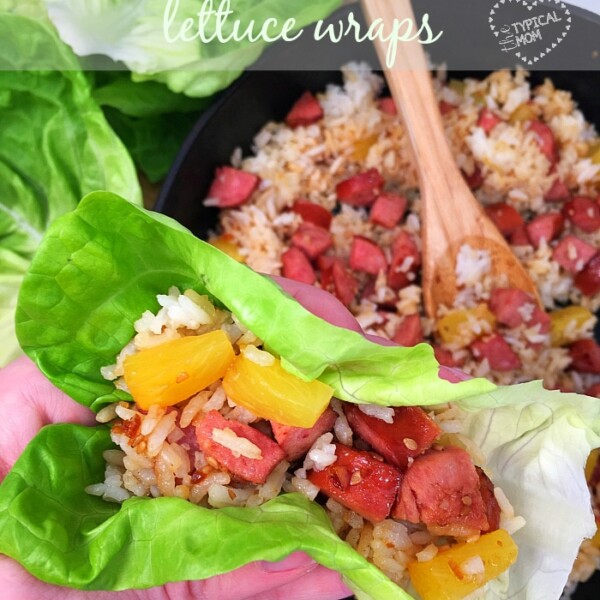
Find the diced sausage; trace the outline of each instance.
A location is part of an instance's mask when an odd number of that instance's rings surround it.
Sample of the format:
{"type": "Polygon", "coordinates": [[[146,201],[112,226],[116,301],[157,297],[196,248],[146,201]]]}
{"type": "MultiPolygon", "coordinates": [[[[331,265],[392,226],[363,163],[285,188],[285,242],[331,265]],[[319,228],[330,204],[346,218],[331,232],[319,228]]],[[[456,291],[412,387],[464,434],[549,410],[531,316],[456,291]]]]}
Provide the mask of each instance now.
{"type": "Polygon", "coordinates": [[[483,175],[480,168],[476,164],[472,173],[468,175],[465,171],[461,171],[464,178],[470,189],[474,191],[480,188],[484,181],[483,175]]]}
{"type": "Polygon", "coordinates": [[[434,344],[433,347],[434,355],[436,359],[441,365],[452,368],[456,368],[461,367],[464,361],[462,362],[455,360],[453,352],[444,348],[438,344],[434,344]]]}
{"type": "Polygon", "coordinates": [[[284,425],[271,421],[271,425],[275,439],[286,455],[287,461],[293,461],[299,458],[306,453],[320,436],[332,429],[337,418],[337,414],[329,407],[311,428],[304,428],[284,425]]]}
{"type": "Polygon", "coordinates": [[[490,479],[480,467],[476,467],[476,469],[480,483],[480,491],[485,508],[487,518],[489,525],[487,532],[496,531],[500,526],[500,521],[501,511],[497,500],[494,493],[494,486],[490,479]]]}
{"type": "Polygon", "coordinates": [[[523,291],[515,288],[494,288],[490,294],[488,306],[498,322],[511,328],[513,328],[525,322],[521,309],[526,309],[535,305],[535,301],[530,295],[523,291]]]}
{"type": "Polygon", "coordinates": [[[392,97],[383,97],[377,100],[377,106],[380,111],[390,116],[397,116],[397,109],[394,101],[392,97]]]}
{"type": "Polygon", "coordinates": [[[571,359],[571,367],[576,371],[582,373],[600,373],[600,347],[596,341],[591,339],[584,339],[573,342],[569,347],[569,355],[571,359]]]}
{"type": "Polygon", "coordinates": [[[570,196],[570,192],[566,185],[563,181],[559,179],[555,179],[552,185],[549,189],[544,196],[544,200],[548,202],[562,202],[568,200],[570,196]]]}
{"type": "Polygon", "coordinates": [[[297,247],[301,250],[312,260],[316,259],[319,255],[323,253],[333,245],[333,240],[330,232],[321,227],[309,222],[303,222],[292,236],[291,241],[292,245],[297,247]]]}
{"type": "Polygon", "coordinates": [[[600,398],[600,383],[597,383],[590,386],[590,387],[585,390],[585,394],[589,396],[600,398]]]}
{"type": "Polygon", "coordinates": [[[524,246],[531,245],[531,241],[527,232],[527,227],[524,223],[523,225],[515,229],[509,237],[509,243],[514,246],[524,246]]]}
{"type": "Polygon", "coordinates": [[[348,306],[352,303],[358,291],[359,284],[355,277],[346,267],[345,263],[341,258],[327,255],[320,255],[317,259],[317,264],[320,275],[320,281],[322,289],[333,292],[336,297],[344,304],[348,306]]]}
{"type": "Polygon", "coordinates": [[[553,211],[548,213],[539,215],[526,225],[527,233],[532,245],[537,248],[543,239],[548,243],[555,239],[562,231],[564,226],[564,217],[559,213],[553,211]]]}
{"type": "Polygon", "coordinates": [[[315,283],[316,279],[316,275],[312,265],[303,251],[296,247],[292,247],[282,254],[282,276],[311,285],[315,283]]]}
{"type": "Polygon", "coordinates": [[[387,274],[387,283],[393,289],[398,290],[408,285],[414,281],[414,274],[421,263],[421,257],[416,243],[411,234],[405,231],[400,231],[398,235],[394,240],[392,244],[392,256],[387,274]]]}
{"type": "Polygon", "coordinates": [[[219,208],[228,208],[240,205],[247,201],[259,185],[260,179],[257,175],[227,166],[216,169],[215,177],[208,192],[208,198],[213,198],[217,200],[219,208]]]}
{"type": "Polygon", "coordinates": [[[430,530],[440,534],[462,536],[473,535],[490,529],[486,508],[480,489],[480,478],[468,453],[456,447],[448,446],[441,450],[432,449],[417,457],[405,473],[401,484],[397,502],[392,511],[392,517],[416,523],[424,523],[430,530]]]}
{"type": "Polygon", "coordinates": [[[524,324],[529,327],[540,323],[539,333],[548,333],[550,326],[550,318],[537,304],[534,298],[524,291],[514,288],[496,288],[491,291],[488,306],[498,322],[511,328],[524,324]]]}
{"type": "Polygon", "coordinates": [[[336,260],[332,266],[332,277],[335,295],[345,306],[350,306],[356,295],[358,290],[358,283],[354,276],[350,273],[341,260],[336,260]]]}
{"type": "Polygon", "coordinates": [[[513,207],[504,202],[498,202],[485,207],[485,212],[491,220],[505,237],[509,237],[513,232],[524,224],[524,220],[520,213],[513,207]]]}
{"type": "Polygon", "coordinates": [[[489,134],[492,129],[503,120],[490,109],[485,106],[480,112],[478,117],[477,126],[483,129],[486,134],[489,134]]]}
{"type": "Polygon", "coordinates": [[[574,276],[574,284],[585,296],[592,296],[600,292],[600,252],[597,252],[589,261],[581,271],[574,276]]]}
{"type": "Polygon", "coordinates": [[[285,457],[285,453],[277,444],[264,434],[250,426],[240,422],[226,419],[217,410],[210,410],[196,426],[196,434],[199,446],[207,458],[215,461],[238,478],[257,484],[264,483],[271,472],[285,457]],[[228,447],[213,440],[214,430],[229,430],[239,438],[249,441],[260,449],[261,458],[250,458],[232,450],[228,447]]]}
{"type": "Polygon", "coordinates": [[[355,206],[370,206],[381,193],[384,181],[381,175],[377,169],[373,168],[361,173],[360,173],[338,183],[336,187],[336,194],[338,199],[342,202],[355,206]]]}
{"type": "Polygon", "coordinates": [[[424,336],[420,316],[417,314],[412,314],[404,317],[398,326],[392,339],[396,343],[402,346],[411,347],[423,342],[424,336]]]}
{"type": "Polygon", "coordinates": [[[442,99],[439,103],[439,109],[442,116],[447,114],[456,109],[456,105],[447,102],[443,100],[442,99]]]}
{"type": "Polygon", "coordinates": [[[600,228],[600,206],[590,198],[585,196],[575,196],[564,204],[562,211],[563,215],[581,230],[587,233],[592,233],[596,231],[600,228]]]}
{"type": "Polygon", "coordinates": [[[380,271],[384,271],[387,267],[387,261],[383,250],[374,242],[361,236],[354,236],[350,250],[349,263],[350,267],[355,270],[365,272],[372,275],[377,275],[380,271]]]}
{"type": "Polygon", "coordinates": [[[481,360],[487,359],[491,369],[502,372],[517,369],[522,365],[519,357],[510,347],[504,338],[500,334],[496,334],[486,339],[481,339],[477,340],[471,344],[471,349],[474,357],[481,360]]]}
{"type": "Polygon", "coordinates": [[[549,315],[536,303],[530,317],[526,322],[527,327],[532,327],[538,324],[538,332],[541,334],[545,334],[550,331],[551,323],[551,319],[549,315]]]}
{"type": "Polygon", "coordinates": [[[292,211],[299,215],[305,222],[308,222],[328,230],[332,220],[332,213],[320,205],[306,200],[296,199],[292,207],[292,211]]]}
{"type": "Polygon", "coordinates": [[[336,462],[320,471],[310,470],[307,474],[307,478],[323,492],[351,510],[374,522],[382,521],[389,515],[399,489],[401,474],[397,469],[379,460],[369,453],[364,451],[359,451],[341,444],[336,444],[336,462]]]}
{"type": "Polygon", "coordinates": [[[322,254],[317,258],[316,263],[319,273],[319,279],[322,289],[330,291],[333,286],[333,264],[337,261],[341,261],[341,259],[333,256],[322,254]]]}
{"type": "Polygon", "coordinates": [[[441,434],[441,429],[420,407],[394,407],[393,423],[388,423],[379,418],[365,414],[358,406],[348,403],[343,407],[350,426],[357,435],[372,446],[375,451],[380,454],[390,463],[402,469],[407,467],[409,459],[417,456],[427,450],[441,434]]]}
{"type": "Polygon", "coordinates": [[[567,271],[571,273],[576,273],[582,270],[596,253],[596,249],[593,246],[573,235],[568,235],[559,241],[552,253],[553,259],[567,271]]]}
{"type": "Polygon", "coordinates": [[[319,121],[323,116],[323,110],[318,100],[310,91],[306,91],[294,104],[285,119],[286,124],[293,128],[300,126],[306,126],[319,121]]]}
{"type": "Polygon", "coordinates": [[[404,215],[407,205],[407,199],[397,194],[389,193],[383,193],[377,197],[371,208],[369,217],[370,221],[376,224],[390,229],[396,226],[400,221],[404,215]]]}
{"type": "Polygon", "coordinates": [[[533,120],[528,122],[528,130],[534,133],[541,152],[544,154],[551,164],[555,163],[557,160],[557,151],[556,144],[553,132],[548,125],[538,120],[533,120]]]}

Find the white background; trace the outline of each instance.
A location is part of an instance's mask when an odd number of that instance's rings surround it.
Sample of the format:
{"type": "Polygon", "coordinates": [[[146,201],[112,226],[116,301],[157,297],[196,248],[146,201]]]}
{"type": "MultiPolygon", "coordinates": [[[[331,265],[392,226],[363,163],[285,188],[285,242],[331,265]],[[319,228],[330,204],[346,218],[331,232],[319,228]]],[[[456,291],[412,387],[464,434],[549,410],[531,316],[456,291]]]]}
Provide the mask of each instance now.
{"type": "Polygon", "coordinates": [[[568,0],[568,4],[570,4],[584,8],[595,13],[600,14],[600,0],[568,0]]]}

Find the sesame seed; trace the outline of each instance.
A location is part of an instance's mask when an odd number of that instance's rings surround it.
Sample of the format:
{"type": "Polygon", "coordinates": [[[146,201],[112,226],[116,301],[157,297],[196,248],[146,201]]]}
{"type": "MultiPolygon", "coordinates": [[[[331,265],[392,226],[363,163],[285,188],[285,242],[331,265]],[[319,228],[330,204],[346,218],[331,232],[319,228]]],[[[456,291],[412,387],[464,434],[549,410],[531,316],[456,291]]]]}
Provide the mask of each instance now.
{"type": "Polygon", "coordinates": [[[356,485],[362,481],[362,476],[360,471],[354,471],[350,479],[350,484],[351,486],[356,485]]]}
{"type": "Polygon", "coordinates": [[[410,438],[404,438],[403,441],[404,445],[410,450],[415,450],[419,447],[417,443],[414,439],[410,438]]]}

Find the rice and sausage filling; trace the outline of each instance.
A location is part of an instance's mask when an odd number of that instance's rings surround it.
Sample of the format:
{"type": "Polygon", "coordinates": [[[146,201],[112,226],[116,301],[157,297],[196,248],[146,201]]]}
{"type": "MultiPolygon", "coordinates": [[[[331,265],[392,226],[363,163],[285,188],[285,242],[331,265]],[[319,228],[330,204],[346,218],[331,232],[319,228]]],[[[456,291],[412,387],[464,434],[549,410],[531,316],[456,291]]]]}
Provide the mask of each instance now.
{"type": "Polygon", "coordinates": [[[542,378],[548,388],[597,394],[600,382],[600,349],[593,338],[600,292],[597,266],[600,262],[600,208],[597,199],[600,182],[599,138],[567,93],[556,89],[549,80],[533,90],[524,72],[497,72],[482,81],[435,81],[446,132],[458,164],[474,192],[537,284],[545,311],[535,311],[532,300],[489,280],[489,257],[467,246],[462,249],[455,269],[462,288],[454,306],[442,307],[434,320],[425,315],[421,299],[420,276],[421,255],[419,190],[406,130],[389,97],[381,96],[383,80],[363,65],[346,66],[344,87],[330,85],[325,92],[311,97],[318,109],[307,110],[305,96],[292,109],[285,123],[270,122],[255,136],[253,156],[242,157],[239,150],[232,155],[232,166],[219,168],[205,204],[222,208],[213,243],[262,273],[282,274],[329,290],[347,305],[367,332],[380,335],[408,346],[424,341],[432,344],[441,363],[457,367],[474,376],[484,376],[502,385],[542,378]]]}
{"type": "MultiPolygon", "coordinates": [[[[557,90],[550,80],[533,88],[525,71],[498,71],[481,80],[445,80],[443,72],[434,82],[450,148],[470,187],[537,285],[543,311],[530,296],[489,278],[490,262],[487,254],[465,245],[459,252],[455,272],[461,287],[454,306],[442,306],[433,320],[424,313],[420,286],[421,242],[418,180],[405,128],[392,100],[383,92],[383,80],[365,65],[351,63],[343,69],[344,85],[330,85],[322,94],[303,94],[282,123],[268,122],[256,136],[250,157],[234,151],[230,166],[219,168],[205,204],[220,207],[218,228],[211,239],[214,244],[258,271],[287,276],[331,291],[352,311],[366,332],[386,337],[408,347],[424,341],[433,345],[438,362],[503,385],[541,379],[547,388],[600,396],[600,347],[594,337],[600,298],[600,138],[567,91],[557,90]]],[[[586,580],[600,564],[600,541],[585,541],[572,580],[586,580]]],[[[598,507],[594,481],[590,481],[597,511],[598,507]]]]}
{"type": "MultiPolygon", "coordinates": [[[[290,404],[283,415],[264,398],[284,385],[275,370],[279,360],[262,348],[262,343],[229,312],[213,307],[207,298],[189,290],[182,294],[174,287],[158,299],[161,308],[155,315],[148,310],[135,324],[136,336],[102,374],[120,389],[131,392],[136,404],[115,403],[99,411],[97,419],[111,424],[111,438],[119,448],[107,451],[105,482],[87,487],[88,492],[119,503],[133,496],[176,496],[204,507],[257,506],[284,492],[298,492],[323,504],[338,534],[401,586],[418,585],[421,568],[437,557],[452,560],[445,552],[465,552],[460,543],[468,542],[468,552],[456,566],[470,592],[479,588],[492,577],[485,546],[490,536],[501,536],[501,543],[512,544],[509,535],[524,525],[501,490],[493,486],[493,473],[487,474],[480,451],[461,432],[462,413],[456,406],[446,405],[431,408],[354,405],[331,397],[331,389],[319,382],[304,382],[284,372],[304,395],[300,407],[290,404]],[[209,353],[195,357],[199,371],[181,359],[203,346],[209,353]],[[305,422],[304,428],[276,420],[273,416],[284,421],[305,422]],[[222,369],[220,356],[225,356],[226,367],[222,369]]],[[[502,571],[517,557],[507,546],[502,571]]]]}

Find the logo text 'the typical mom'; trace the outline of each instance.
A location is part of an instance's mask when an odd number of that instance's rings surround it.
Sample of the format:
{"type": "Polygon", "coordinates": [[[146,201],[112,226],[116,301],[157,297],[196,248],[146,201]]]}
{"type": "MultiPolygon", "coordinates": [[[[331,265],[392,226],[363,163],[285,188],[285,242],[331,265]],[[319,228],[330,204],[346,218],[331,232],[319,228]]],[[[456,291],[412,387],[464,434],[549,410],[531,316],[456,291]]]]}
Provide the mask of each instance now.
{"type": "Polygon", "coordinates": [[[542,29],[551,24],[560,22],[562,19],[558,16],[556,11],[550,11],[545,14],[528,18],[508,24],[503,25],[499,30],[503,37],[499,42],[502,46],[502,51],[508,52],[517,48],[528,45],[543,39],[542,34],[542,29]]]}

